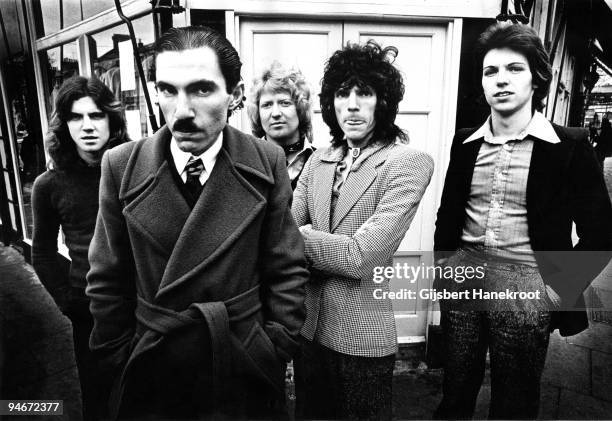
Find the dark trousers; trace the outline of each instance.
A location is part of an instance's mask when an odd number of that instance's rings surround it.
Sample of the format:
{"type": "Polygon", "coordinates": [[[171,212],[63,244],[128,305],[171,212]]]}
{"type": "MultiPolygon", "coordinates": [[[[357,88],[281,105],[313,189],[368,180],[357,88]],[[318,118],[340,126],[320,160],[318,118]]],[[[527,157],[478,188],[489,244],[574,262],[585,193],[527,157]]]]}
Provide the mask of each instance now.
{"type": "Polygon", "coordinates": [[[443,313],[441,322],[445,343],[445,355],[443,393],[443,399],[434,416],[437,419],[467,419],[472,418],[478,394],[484,376],[487,347],[489,349],[491,369],[491,399],[489,411],[489,419],[535,419],[538,414],[541,376],[544,366],[549,337],[550,312],[531,313],[493,312],[461,312],[449,311],[443,313]]]}
{"type": "Polygon", "coordinates": [[[89,347],[89,339],[93,326],[93,320],[88,308],[88,301],[82,300],[72,305],[65,315],[71,320],[73,333],[74,349],[81,388],[83,411],[83,419],[87,421],[100,419],[105,411],[107,397],[104,393],[99,381],[100,377],[97,366],[97,362],[89,347]]]}
{"type": "Polygon", "coordinates": [[[360,357],[336,352],[317,343],[302,338],[301,354],[294,359],[296,390],[296,419],[359,419],[390,420],[392,415],[392,383],[395,355],[380,357],[360,357]]]}
{"type": "Polygon", "coordinates": [[[436,419],[470,419],[473,415],[476,401],[484,375],[487,349],[489,350],[491,369],[491,400],[489,410],[489,419],[533,419],[537,417],[539,408],[540,381],[544,366],[549,339],[551,318],[550,301],[546,295],[544,284],[536,268],[479,259],[461,252],[449,259],[448,266],[482,266],[486,268],[485,277],[476,282],[464,281],[459,287],[448,284],[448,288],[458,290],[481,289],[485,291],[502,291],[507,288],[513,291],[541,291],[541,300],[511,300],[459,302],[449,300],[441,302],[441,325],[444,343],[444,368],[443,399],[434,415],[436,419]]]}

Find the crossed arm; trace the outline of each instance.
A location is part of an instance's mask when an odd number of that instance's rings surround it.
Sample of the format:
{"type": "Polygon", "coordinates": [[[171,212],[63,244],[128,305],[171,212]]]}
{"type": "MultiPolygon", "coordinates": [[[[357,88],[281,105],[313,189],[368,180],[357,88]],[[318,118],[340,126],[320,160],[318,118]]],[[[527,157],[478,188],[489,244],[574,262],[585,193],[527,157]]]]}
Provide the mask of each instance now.
{"type": "Polygon", "coordinates": [[[336,234],[313,229],[310,211],[321,204],[307,202],[313,198],[310,190],[312,186],[313,158],[308,162],[304,177],[300,178],[294,198],[293,212],[305,242],[305,254],[313,269],[329,274],[356,279],[370,279],[374,267],[385,265],[395,252],[408,229],[433,173],[433,160],[426,154],[410,150],[393,157],[391,161],[385,164],[390,166],[382,195],[371,216],[351,235],[336,234]]]}

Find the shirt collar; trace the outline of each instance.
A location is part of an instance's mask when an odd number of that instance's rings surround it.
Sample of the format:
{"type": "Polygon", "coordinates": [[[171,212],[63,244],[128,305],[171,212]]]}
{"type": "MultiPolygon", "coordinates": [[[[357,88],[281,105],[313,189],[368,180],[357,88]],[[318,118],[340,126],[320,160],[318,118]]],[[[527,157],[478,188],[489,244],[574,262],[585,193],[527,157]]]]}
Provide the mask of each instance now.
{"type": "Polygon", "coordinates": [[[302,155],[305,151],[314,149],[311,143],[307,137],[305,137],[304,140],[304,145],[301,151],[300,150],[296,156],[296,157],[302,155]]]}
{"type": "MultiPolygon", "coordinates": [[[[221,131],[213,144],[203,153],[193,158],[197,159],[200,158],[204,165],[206,171],[209,175],[216,162],[216,160],[223,143],[223,131],[221,131]]],[[[192,155],[191,153],[185,152],[179,149],[178,145],[174,137],[171,137],[170,149],[173,160],[179,174],[183,173],[189,159],[192,155]]]]}
{"type": "Polygon", "coordinates": [[[495,137],[491,130],[491,116],[489,116],[484,124],[462,143],[467,143],[484,138],[484,141],[488,143],[499,144],[503,144],[510,140],[522,140],[529,136],[554,144],[561,142],[552,125],[540,112],[536,111],[533,116],[528,125],[518,136],[513,136],[512,138],[502,137],[495,137]]]}

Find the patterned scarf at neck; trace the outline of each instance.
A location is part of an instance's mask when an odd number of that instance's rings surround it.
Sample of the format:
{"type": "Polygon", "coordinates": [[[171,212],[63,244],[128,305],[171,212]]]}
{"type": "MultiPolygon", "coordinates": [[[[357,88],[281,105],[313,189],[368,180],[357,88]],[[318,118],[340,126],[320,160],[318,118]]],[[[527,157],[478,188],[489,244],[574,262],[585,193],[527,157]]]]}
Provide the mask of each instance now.
{"type": "Polygon", "coordinates": [[[298,152],[302,150],[304,147],[304,139],[302,138],[297,142],[290,145],[280,145],[283,149],[285,153],[286,157],[292,153],[298,152]]]}

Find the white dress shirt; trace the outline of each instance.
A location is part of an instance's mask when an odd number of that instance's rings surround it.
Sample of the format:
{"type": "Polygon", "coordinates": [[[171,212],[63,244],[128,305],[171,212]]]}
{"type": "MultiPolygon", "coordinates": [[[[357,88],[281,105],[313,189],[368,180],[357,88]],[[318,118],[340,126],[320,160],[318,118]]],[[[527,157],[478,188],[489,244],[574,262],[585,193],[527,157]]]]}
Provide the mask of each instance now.
{"type": "MultiPolygon", "coordinates": [[[[219,136],[213,144],[202,154],[194,157],[196,159],[201,159],[205,168],[201,173],[199,179],[201,186],[205,184],[211,174],[223,143],[223,132],[220,132],[219,136]]],[[[192,154],[180,150],[174,137],[172,137],[170,145],[171,154],[176,168],[183,182],[186,182],[187,178],[187,173],[185,168],[192,154]]]]}

